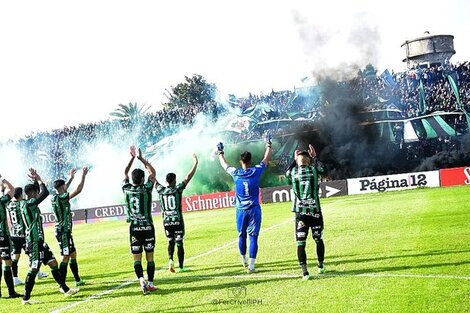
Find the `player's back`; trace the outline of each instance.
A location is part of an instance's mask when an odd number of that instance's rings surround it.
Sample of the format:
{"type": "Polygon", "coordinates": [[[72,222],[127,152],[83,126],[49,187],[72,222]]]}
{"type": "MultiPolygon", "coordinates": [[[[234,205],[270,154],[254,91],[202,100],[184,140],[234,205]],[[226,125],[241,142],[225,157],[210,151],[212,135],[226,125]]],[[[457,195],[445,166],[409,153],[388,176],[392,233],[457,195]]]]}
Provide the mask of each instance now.
{"type": "Polygon", "coordinates": [[[44,239],[44,234],[40,210],[38,204],[38,200],[34,198],[30,199],[21,201],[21,210],[24,223],[26,227],[26,235],[29,240],[37,240],[44,239]]]}
{"type": "Polygon", "coordinates": [[[152,225],[153,221],[151,212],[152,210],[152,196],[153,182],[149,180],[146,184],[140,185],[131,185],[128,181],[124,181],[122,188],[124,193],[127,206],[127,214],[128,216],[127,221],[135,225],[152,225]]]}
{"type": "Polygon", "coordinates": [[[261,163],[252,167],[246,169],[229,167],[227,171],[232,177],[235,183],[236,199],[235,203],[237,208],[242,209],[248,209],[254,206],[259,206],[259,198],[261,174],[262,174],[266,167],[266,166],[262,161],[261,163]]]}
{"type": "Polygon", "coordinates": [[[157,185],[156,189],[159,194],[162,211],[162,216],[164,221],[164,225],[177,224],[183,221],[182,208],[182,195],[183,191],[186,187],[184,182],[179,183],[174,186],[169,186],[157,185]]]}
{"type": "Polygon", "coordinates": [[[70,207],[69,193],[66,192],[61,194],[57,194],[52,197],[52,206],[54,214],[56,218],[56,229],[63,231],[72,231],[72,219],[70,207]]]}
{"type": "Polygon", "coordinates": [[[25,235],[25,225],[22,217],[21,210],[21,201],[17,201],[16,199],[13,199],[8,203],[7,208],[7,212],[9,216],[10,223],[11,235],[13,237],[24,237],[25,235]]]}
{"type": "Polygon", "coordinates": [[[307,165],[305,166],[298,166],[292,169],[287,175],[292,184],[294,196],[293,207],[291,211],[308,213],[309,212],[321,212],[319,197],[318,173],[315,166],[307,165]]]}
{"type": "Polygon", "coordinates": [[[9,200],[10,200],[10,196],[9,195],[5,195],[1,197],[0,198],[0,235],[10,235],[7,219],[6,207],[9,200]]]}

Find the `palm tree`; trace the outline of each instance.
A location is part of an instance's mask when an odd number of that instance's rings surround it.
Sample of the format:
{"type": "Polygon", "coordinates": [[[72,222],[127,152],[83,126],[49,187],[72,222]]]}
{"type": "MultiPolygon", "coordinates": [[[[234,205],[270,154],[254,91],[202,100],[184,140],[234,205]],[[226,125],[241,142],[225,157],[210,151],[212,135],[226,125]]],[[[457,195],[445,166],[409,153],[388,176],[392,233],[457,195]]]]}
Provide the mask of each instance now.
{"type": "Polygon", "coordinates": [[[129,103],[128,105],[118,104],[118,108],[111,112],[110,115],[116,117],[123,119],[128,119],[135,120],[139,117],[147,113],[151,106],[139,105],[136,103],[129,103]]]}

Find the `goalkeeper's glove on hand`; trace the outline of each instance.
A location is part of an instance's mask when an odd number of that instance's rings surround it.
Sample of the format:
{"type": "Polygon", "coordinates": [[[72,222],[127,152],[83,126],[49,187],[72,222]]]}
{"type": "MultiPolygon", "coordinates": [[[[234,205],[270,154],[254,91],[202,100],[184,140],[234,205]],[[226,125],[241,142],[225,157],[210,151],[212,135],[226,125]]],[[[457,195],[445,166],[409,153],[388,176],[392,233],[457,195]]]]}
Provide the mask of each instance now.
{"type": "Polygon", "coordinates": [[[217,145],[217,149],[216,153],[217,155],[224,154],[224,146],[222,142],[219,142],[217,145]]]}
{"type": "Polygon", "coordinates": [[[266,147],[271,147],[272,143],[272,133],[269,131],[268,131],[265,136],[266,147]]]}

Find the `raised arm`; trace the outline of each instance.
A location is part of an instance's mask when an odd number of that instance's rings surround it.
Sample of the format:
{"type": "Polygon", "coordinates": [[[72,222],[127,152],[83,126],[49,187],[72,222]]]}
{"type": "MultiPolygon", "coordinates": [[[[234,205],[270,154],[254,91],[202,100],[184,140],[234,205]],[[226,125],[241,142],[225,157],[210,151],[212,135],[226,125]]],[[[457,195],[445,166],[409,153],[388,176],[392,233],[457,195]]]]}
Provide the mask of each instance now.
{"type": "Polygon", "coordinates": [[[295,150],[294,154],[294,158],[292,162],[287,169],[285,175],[289,183],[291,183],[292,179],[292,173],[291,173],[293,169],[297,166],[297,156],[299,155],[300,151],[301,150],[295,150]]]}
{"type": "Polygon", "coordinates": [[[142,152],[140,148],[138,150],[138,154],[137,158],[143,163],[149,175],[149,179],[154,183],[157,183],[156,176],[156,172],[154,168],[152,165],[150,165],[152,164],[142,157],[142,152]]]}
{"type": "Polygon", "coordinates": [[[266,148],[265,154],[263,159],[262,162],[267,165],[268,165],[269,161],[271,160],[272,154],[272,150],[271,145],[267,145],[266,148]]]}
{"type": "Polygon", "coordinates": [[[193,165],[191,169],[186,176],[184,180],[185,185],[187,186],[187,185],[190,181],[194,175],[196,171],[198,163],[197,155],[193,154],[193,165]]]}
{"type": "Polygon", "coordinates": [[[67,191],[70,186],[70,185],[72,182],[77,171],[74,167],[73,169],[70,170],[70,173],[68,181],[66,183],[66,189],[67,191]]]}
{"type": "Polygon", "coordinates": [[[314,165],[317,169],[318,173],[322,174],[326,174],[327,173],[327,169],[326,168],[323,164],[318,158],[315,150],[313,146],[310,143],[309,148],[309,153],[312,159],[313,166],[314,165]]]}
{"type": "Polygon", "coordinates": [[[47,188],[39,174],[37,173],[35,169],[31,168],[30,170],[30,174],[29,176],[35,180],[39,185],[39,194],[36,200],[38,204],[45,200],[49,194],[49,192],[47,188]]]}
{"type": "MultiPolygon", "coordinates": [[[[71,199],[78,195],[83,189],[85,181],[85,178],[88,172],[88,167],[84,167],[82,170],[82,174],[80,183],[79,184],[76,189],[69,194],[69,199],[71,199]]],[[[76,173],[76,170],[75,171],[76,173]]]]}
{"type": "Polygon", "coordinates": [[[297,166],[297,158],[300,153],[300,150],[295,150],[294,153],[294,158],[292,162],[287,169],[287,172],[289,172],[294,168],[297,166]]]}
{"type": "Polygon", "coordinates": [[[223,168],[225,171],[229,166],[230,168],[230,166],[226,160],[224,154],[219,154],[219,160],[220,164],[223,168]]]}
{"type": "Polygon", "coordinates": [[[222,142],[219,142],[217,145],[217,149],[216,153],[218,154],[219,161],[221,166],[222,166],[224,170],[227,170],[228,166],[229,168],[230,166],[226,160],[224,154],[224,146],[222,142]]]}
{"type": "Polygon", "coordinates": [[[0,175],[0,183],[2,183],[2,186],[4,190],[4,193],[10,195],[11,198],[13,198],[14,192],[14,186],[7,180],[3,178],[1,174],[0,175]]]}
{"type": "Polygon", "coordinates": [[[124,176],[125,174],[125,180],[128,181],[129,179],[129,174],[128,176],[131,167],[135,158],[136,154],[135,147],[133,146],[131,146],[130,149],[131,158],[128,163],[125,169],[124,176]]]}
{"type": "Polygon", "coordinates": [[[272,136],[270,132],[269,131],[266,135],[265,139],[266,143],[266,149],[264,157],[262,161],[266,166],[268,165],[270,160],[271,160],[272,154],[272,147],[271,149],[272,143],[272,136]]]}

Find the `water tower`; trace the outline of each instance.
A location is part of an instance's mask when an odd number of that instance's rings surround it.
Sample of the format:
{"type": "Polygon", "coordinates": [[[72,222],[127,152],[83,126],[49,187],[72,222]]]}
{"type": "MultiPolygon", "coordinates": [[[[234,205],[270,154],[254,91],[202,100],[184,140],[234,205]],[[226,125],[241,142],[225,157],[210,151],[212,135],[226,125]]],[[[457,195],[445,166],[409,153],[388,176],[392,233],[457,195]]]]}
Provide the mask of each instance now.
{"type": "Polygon", "coordinates": [[[425,32],[424,35],[415,39],[406,41],[400,46],[404,48],[405,54],[405,59],[402,61],[407,63],[408,68],[415,66],[426,67],[443,64],[451,58],[455,53],[453,41],[454,37],[453,35],[430,35],[429,32],[425,32]]]}

